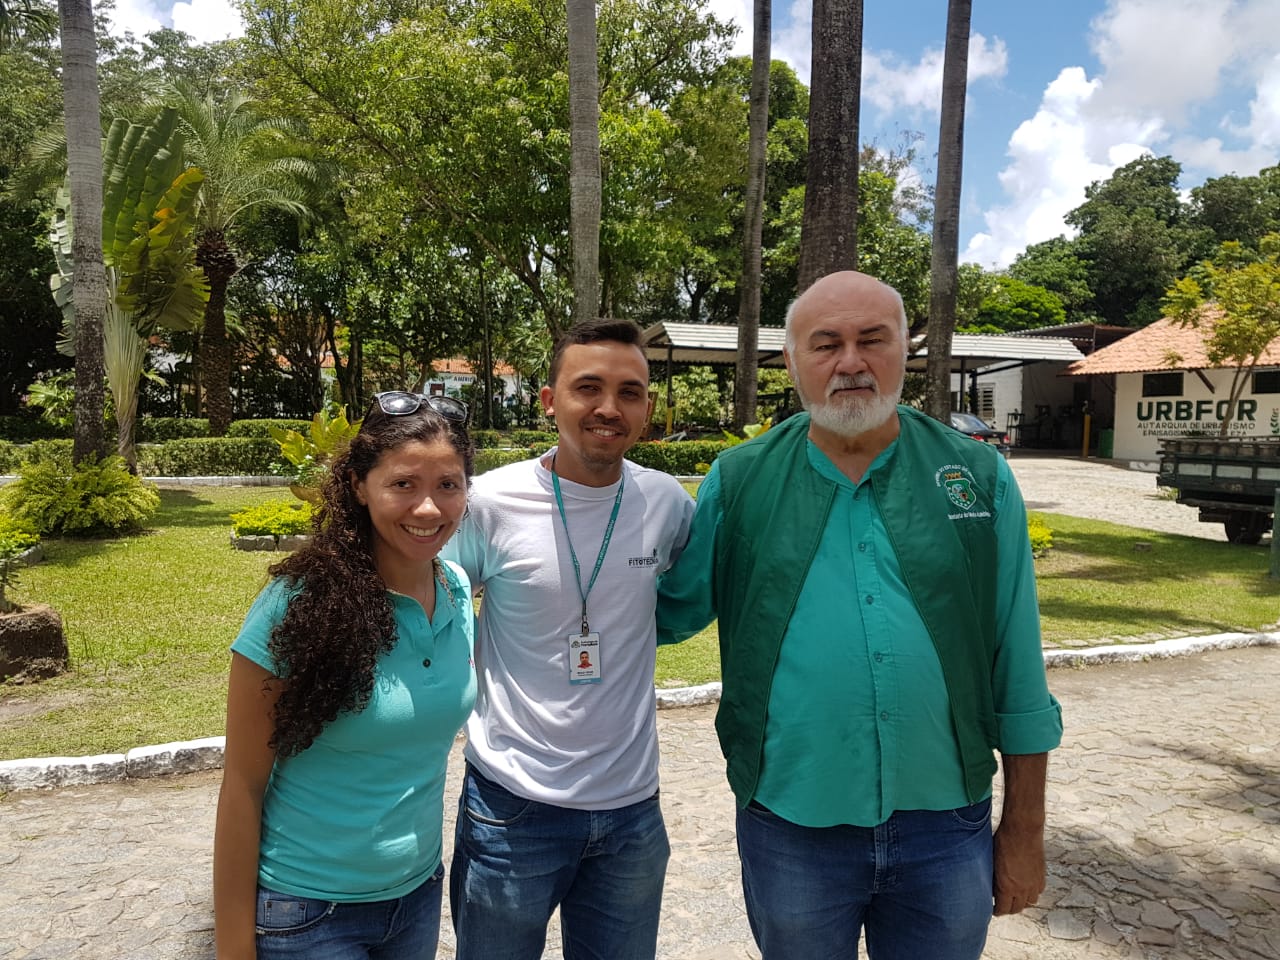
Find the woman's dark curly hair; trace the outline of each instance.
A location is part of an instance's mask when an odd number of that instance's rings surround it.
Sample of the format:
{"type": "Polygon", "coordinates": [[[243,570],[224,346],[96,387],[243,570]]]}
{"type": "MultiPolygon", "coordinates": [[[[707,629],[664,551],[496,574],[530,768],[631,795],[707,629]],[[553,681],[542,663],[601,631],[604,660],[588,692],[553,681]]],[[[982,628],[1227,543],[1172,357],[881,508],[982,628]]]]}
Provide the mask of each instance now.
{"type": "Polygon", "coordinates": [[[272,632],[268,647],[284,683],[274,711],[274,731],[270,744],[282,758],[295,755],[310,746],[323,727],[344,712],[359,712],[367,705],[373,689],[375,661],[395,646],[397,636],[391,603],[373,559],[373,530],[369,511],[355,496],[352,480],[364,480],[385,453],[413,441],[447,440],[461,456],[468,483],[473,473],[473,449],[464,423],[447,420],[425,404],[409,415],[387,415],[375,400],[349,447],[334,459],[321,491],[322,501],[314,516],[312,541],[268,570],[301,589],[289,599],[285,616],[272,632]]]}

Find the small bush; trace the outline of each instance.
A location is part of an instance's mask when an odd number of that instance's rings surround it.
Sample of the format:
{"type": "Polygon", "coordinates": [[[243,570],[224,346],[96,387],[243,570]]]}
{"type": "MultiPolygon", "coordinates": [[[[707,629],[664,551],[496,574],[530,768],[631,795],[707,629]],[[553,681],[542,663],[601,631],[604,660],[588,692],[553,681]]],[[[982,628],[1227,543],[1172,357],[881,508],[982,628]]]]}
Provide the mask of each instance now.
{"type": "Polygon", "coordinates": [[[294,499],[266,501],[229,516],[236,536],[268,535],[277,537],[304,534],[311,532],[312,508],[310,503],[294,499]]]}
{"type": "Polygon", "coordinates": [[[19,480],[4,489],[5,501],[16,522],[43,535],[104,536],[136,530],[158,509],[160,501],[155,489],[127,471],[123,459],[113,456],[100,461],[86,460],[69,471],[59,464],[49,461],[24,464],[19,480]]]}
{"type": "Polygon", "coordinates": [[[158,417],[144,417],[137,422],[136,439],[138,443],[160,443],[175,439],[208,436],[208,420],[200,418],[158,417]]]}
{"type": "Polygon", "coordinates": [[[271,439],[226,437],[222,438],[191,438],[172,440],[159,446],[138,447],[139,472],[152,476],[248,476],[283,475],[287,472],[281,459],[279,445],[271,439]]]}
{"type": "Polygon", "coordinates": [[[12,442],[5,440],[0,440],[0,474],[11,474],[15,472],[20,461],[20,455],[18,449],[12,442]]]}
{"type": "Polygon", "coordinates": [[[475,453],[474,471],[477,475],[502,466],[528,459],[535,455],[529,450],[525,449],[508,450],[499,449],[478,449],[475,453]]]}
{"type": "Polygon", "coordinates": [[[270,428],[275,427],[283,431],[293,430],[305,437],[310,437],[311,431],[311,420],[283,419],[234,420],[229,426],[227,436],[235,438],[271,438],[270,428]]]}
{"type": "Polygon", "coordinates": [[[70,471],[72,465],[73,441],[66,439],[52,439],[48,440],[36,440],[20,451],[21,463],[32,464],[51,463],[61,466],[65,471],[70,471]]]}
{"type": "Polygon", "coordinates": [[[500,431],[488,429],[472,429],[469,434],[476,450],[500,448],[509,445],[500,431]]]}
{"type": "Polygon", "coordinates": [[[1042,557],[1053,547],[1053,533],[1051,529],[1039,516],[1031,515],[1028,518],[1028,531],[1034,557],[1042,557]]]}

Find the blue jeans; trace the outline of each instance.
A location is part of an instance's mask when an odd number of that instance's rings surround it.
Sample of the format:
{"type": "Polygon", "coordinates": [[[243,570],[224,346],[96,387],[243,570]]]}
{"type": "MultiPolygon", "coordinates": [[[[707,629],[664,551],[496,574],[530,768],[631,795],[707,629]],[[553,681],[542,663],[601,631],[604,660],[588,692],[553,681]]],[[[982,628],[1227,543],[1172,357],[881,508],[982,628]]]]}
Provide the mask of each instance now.
{"type": "Polygon", "coordinates": [[[539,960],[544,950],[547,924],[559,905],[564,960],[653,960],[669,845],[657,796],[615,810],[591,811],[570,809],[522,798],[485,778],[468,764],[460,799],[450,887],[451,912],[457,941],[457,960],[539,960]]]}
{"type": "Polygon", "coordinates": [[[993,913],[991,805],[989,800],[949,811],[898,811],[877,828],[842,826],[815,829],[794,824],[753,803],[737,812],[737,835],[748,918],[763,960],[803,957],[807,960],[857,960],[859,934],[864,927],[870,960],[979,960],[993,913]]]}
{"type": "Polygon", "coordinates": [[[311,960],[434,960],[438,942],[444,869],[441,863],[430,879],[401,898],[370,902],[335,902],[283,894],[260,887],[258,891],[256,925],[257,957],[261,960],[281,958],[307,958],[311,960]]]}

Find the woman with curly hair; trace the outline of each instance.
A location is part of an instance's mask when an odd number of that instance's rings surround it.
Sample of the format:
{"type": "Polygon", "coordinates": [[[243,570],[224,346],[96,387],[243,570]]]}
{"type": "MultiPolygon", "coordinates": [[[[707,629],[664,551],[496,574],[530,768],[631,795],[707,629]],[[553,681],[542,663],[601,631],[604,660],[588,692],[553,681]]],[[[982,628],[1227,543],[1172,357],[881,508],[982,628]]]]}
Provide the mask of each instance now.
{"type": "Polygon", "coordinates": [[[443,789],[450,746],[475,701],[474,622],[468,579],[461,569],[436,557],[464,516],[473,461],[463,403],[447,398],[395,392],[379,394],[350,445],[331,465],[309,545],[270,567],[272,579],[253,604],[232,647],[223,781],[218,806],[214,856],[215,937],[218,959],[305,957],[311,960],[430,960],[435,956],[441,910],[443,789]]]}

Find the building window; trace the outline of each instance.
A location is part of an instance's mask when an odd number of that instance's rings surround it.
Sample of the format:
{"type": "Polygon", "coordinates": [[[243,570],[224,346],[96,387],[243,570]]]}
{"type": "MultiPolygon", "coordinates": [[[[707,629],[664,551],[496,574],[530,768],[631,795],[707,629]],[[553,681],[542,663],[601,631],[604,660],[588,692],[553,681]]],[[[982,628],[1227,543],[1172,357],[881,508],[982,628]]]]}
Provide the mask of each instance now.
{"type": "Polygon", "coordinates": [[[1143,375],[1142,397],[1179,396],[1183,395],[1183,372],[1171,372],[1169,373],[1149,373],[1143,375]]]}
{"type": "Polygon", "coordinates": [[[1255,372],[1253,376],[1253,394],[1280,394],[1280,370],[1255,372]]]}

